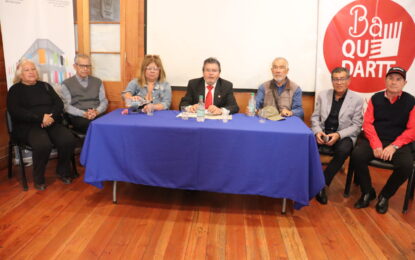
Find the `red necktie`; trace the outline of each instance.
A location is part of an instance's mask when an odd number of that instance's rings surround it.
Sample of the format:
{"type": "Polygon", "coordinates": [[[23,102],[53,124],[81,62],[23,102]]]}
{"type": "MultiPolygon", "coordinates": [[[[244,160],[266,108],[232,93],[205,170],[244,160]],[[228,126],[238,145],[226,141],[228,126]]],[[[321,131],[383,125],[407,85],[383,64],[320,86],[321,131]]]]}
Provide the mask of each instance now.
{"type": "Polygon", "coordinates": [[[205,99],[205,109],[208,109],[209,106],[213,104],[212,92],[213,86],[207,86],[208,90],[208,92],[205,99]]]}

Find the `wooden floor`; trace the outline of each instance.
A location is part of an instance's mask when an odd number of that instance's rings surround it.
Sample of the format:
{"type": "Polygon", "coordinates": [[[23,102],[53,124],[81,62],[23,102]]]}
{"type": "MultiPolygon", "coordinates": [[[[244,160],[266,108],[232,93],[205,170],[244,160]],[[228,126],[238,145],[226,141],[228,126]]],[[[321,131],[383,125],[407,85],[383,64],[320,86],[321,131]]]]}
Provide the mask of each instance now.
{"type": "MultiPolygon", "coordinates": [[[[112,188],[110,182],[101,190],[84,183],[81,177],[69,186],[57,180],[54,174],[55,161],[50,161],[47,173],[47,191],[34,191],[31,179],[29,191],[23,192],[16,178],[8,180],[6,170],[0,170],[0,259],[238,259],[415,259],[415,206],[411,205],[406,216],[401,213],[404,191],[403,186],[391,200],[390,210],[384,215],[376,214],[373,202],[370,208],[359,210],[354,209],[353,205],[360,195],[357,187],[352,187],[351,196],[346,199],[342,196],[345,174],[339,173],[330,188],[328,205],[322,206],[313,200],[311,206],[298,210],[293,210],[290,202],[286,216],[281,214],[281,200],[257,196],[234,195],[195,191],[174,190],[123,183],[119,184],[119,204],[112,204],[112,188]]],[[[374,184],[377,192],[388,175],[385,170],[377,174],[374,184]]],[[[83,169],[79,165],[79,170],[83,175],[83,169]]]]}

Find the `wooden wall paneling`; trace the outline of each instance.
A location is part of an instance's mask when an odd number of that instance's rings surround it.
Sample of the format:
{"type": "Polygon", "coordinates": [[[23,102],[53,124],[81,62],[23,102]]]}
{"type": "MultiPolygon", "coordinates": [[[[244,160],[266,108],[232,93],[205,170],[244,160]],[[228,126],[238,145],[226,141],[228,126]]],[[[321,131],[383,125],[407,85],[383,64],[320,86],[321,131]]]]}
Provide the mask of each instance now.
{"type": "Polygon", "coordinates": [[[121,73],[120,77],[121,85],[124,85],[125,72],[126,54],[126,50],[125,45],[126,41],[125,40],[126,30],[125,25],[127,24],[126,15],[126,9],[127,11],[126,5],[126,1],[120,0],[120,65],[119,63],[120,69],[120,73],[121,73]]]}
{"type": "Polygon", "coordinates": [[[121,91],[123,90],[123,86],[122,82],[116,82],[107,81],[103,82],[105,88],[106,96],[109,101],[107,112],[108,110],[108,112],[124,106],[123,101],[121,97],[121,91]]]}
{"type": "Polygon", "coordinates": [[[6,107],[7,89],[6,75],[3,46],[2,40],[1,29],[0,27],[0,169],[7,167],[8,151],[8,143],[9,139],[6,127],[5,116],[6,107]]]}
{"type": "Polygon", "coordinates": [[[124,102],[121,96],[121,92],[123,91],[125,87],[123,83],[121,82],[116,82],[104,81],[103,83],[105,88],[106,96],[108,100],[108,105],[107,112],[109,112],[115,109],[124,107],[124,102]]]}
{"type": "Polygon", "coordinates": [[[124,75],[123,80],[125,87],[128,83],[128,82],[137,76],[137,72],[139,65],[140,65],[145,53],[144,46],[145,39],[144,30],[144,0],[137,1],[125,1],[125,21],[126,21],[123,27],[125,28],[125,44],[124,67],[124,75]]]}
{"type": "Polygon", "coordinates": [[[179,110],[179,106],[181,99],[185,94],[186,90],[185,89],[181,90],[182,89],[178,90],[172,90],[172,100],[170,109],[175,110],[179,110]]]}
{"type": "MultiPolygon", "coordinates": [[[[0,109],[5,109],[7,101],[6,103],[7,91],[8,93],[7,87],[6,78],[2,78],[2,76],[0,76],[0,96],[1,94],[0,103],[0,109]]],[[[0,61],[0,70],[3,70],[5,66],[4,62],[2,61],[0,61]]]]}
{"type": "Polygon", "coordinates": [[[250,97],[250,93],[252,92],[234,92],[234,95],[236,100],[239,107],[239,113],[246,113],[246,109],[248,105],[250,97]]]}
{"type": "Polygon", "coordinates": [[[106,89],[107,97],[109,101],[109,105],[108,112],[118,108],[125,106],[121,97],[121,93],[125,88],[130,80],[131,80],[137,76],[137,70],[144,56],[144,41],[145,37],[144,32],[144,0],[134,1],[120,0],[120,38],[121,72],[121,82],[118,84],[114,82],[104,82],[106,89]]]}
{"type": "Polygon", "coordinates": [[[89,14],[89,0],[77,0],[77,9],[78,41],[78,52],[81,53],[89,55],[90,53],[90,35],[89,14]]]}
{"type": "Polygon", "coordinates": [[[310,128],[311,124],[311,116],[314,110],[314,106],[315,96],[313,95],[303,95],[302,98],[303,107],[304,111],[304,121],[310,128]]]}

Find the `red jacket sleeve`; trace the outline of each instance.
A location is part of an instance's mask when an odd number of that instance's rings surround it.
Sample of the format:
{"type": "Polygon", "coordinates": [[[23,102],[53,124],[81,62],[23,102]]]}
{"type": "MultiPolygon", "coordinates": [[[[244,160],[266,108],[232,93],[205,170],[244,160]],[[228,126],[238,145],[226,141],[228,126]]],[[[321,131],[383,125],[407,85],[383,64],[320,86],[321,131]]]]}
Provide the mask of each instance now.
{"type": "Polygon", "coordinates": [[[381,148],[382,148],[382,144],[378,136],[373,123],[374,121],[374,110],[371,98],[368,103],[368,106],[364,115],[363,128],[364,133],[369,142],[372,149],[381,148]]]}

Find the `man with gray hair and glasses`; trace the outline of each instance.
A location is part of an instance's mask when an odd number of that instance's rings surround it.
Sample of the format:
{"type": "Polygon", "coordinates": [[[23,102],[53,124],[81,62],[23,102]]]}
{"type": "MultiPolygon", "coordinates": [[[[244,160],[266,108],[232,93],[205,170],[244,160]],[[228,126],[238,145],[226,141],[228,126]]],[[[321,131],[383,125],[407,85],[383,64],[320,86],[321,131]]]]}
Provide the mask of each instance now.
{"type": "MultiPolygon", "coordinates": [[[[324,171],[326,187],[329,186],[337,172],[338,172],[351,152],[358,136],[361,130],[363,119],[363,98],[348,88],[350,84],[350,74],[348,69],[341,67],[336,67],[331,73],[332,89],[321,91],[318,95],[314,111],[311,117],[312,130],[315,135],[319,150],[325,150],[333,153],[333,157],[324,171]]],[[[316,196],[316,200],[322,204],[327,204],[327,199],[326,188],[323,188],[316,196]]]]}
{"type": "Polygon", "coordinates": [[[286,117],[295,116],[302,118],[304,117],[304,113],[302,105],[302,92],[300,87],[294,82],[290,80],[287,76],[289,69],[287,60],[282,57],[278,57],[273,60],[271,68],[273,79],[264,83],[259,86],[256,97],[256,108],[260,109],[267,106],[272,106],[276,107],[281,115],[286,117]]]}
{"type": "Polygon", "coordinates": [[[68,115],[69,123],[73,126],[75,130],[86,134],[90,122],[106,111],[108,105],[108,101],[105,94],[105,90],[102,82],[100,79],[90,75],[91,65],[91,61],[89,56],[82,54],[78,54],[75,58],[74,63],[75,75],[62,82],[62,92],[65,105],[65,111],[68,115]]]}

